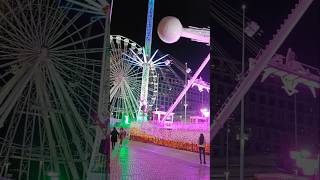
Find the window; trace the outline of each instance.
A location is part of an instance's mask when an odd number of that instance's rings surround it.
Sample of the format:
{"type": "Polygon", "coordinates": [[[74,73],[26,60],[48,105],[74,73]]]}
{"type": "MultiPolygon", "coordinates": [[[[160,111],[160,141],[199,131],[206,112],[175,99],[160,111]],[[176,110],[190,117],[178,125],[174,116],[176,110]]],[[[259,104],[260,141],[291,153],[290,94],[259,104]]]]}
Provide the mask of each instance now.
{"type": "Polygon", "coordinates": [[[274,97],[270,97],[269,101],[269,105],[272,106],[276,105],[275,104],[275,98],[274,97]]]}
{"type": "Polygon", "coordinates": [[[252,92],[249,96],[251,102],[255,102],[256,100],[256,94],[252,92]]]}
{"type": "Polygon", "coordinates": [[[280,108],[283,108],[284,105],[284,101],[282,100],[280,100],[279,99],[278,104],[280,108]]]}
{"type": "Polygon", "coordinates": [[[265,95],[261,95],[259,99],[260,104],[266,104],[266,99],[265,95]]]}
{"type": "Polygon", "coordinates": [[[288,101],[287,103],[288,105],[287,109],[288,107],[288,109],[293,111],[294,109],[294,103],[292,101],[288,101]]]}

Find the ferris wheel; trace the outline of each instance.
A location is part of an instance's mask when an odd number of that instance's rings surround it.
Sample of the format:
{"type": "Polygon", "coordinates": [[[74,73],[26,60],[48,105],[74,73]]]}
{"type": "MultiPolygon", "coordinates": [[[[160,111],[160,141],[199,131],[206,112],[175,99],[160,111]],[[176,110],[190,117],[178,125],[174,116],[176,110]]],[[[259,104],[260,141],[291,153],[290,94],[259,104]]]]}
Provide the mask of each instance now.
{"type": "Polygon", "coordinates": [[[101,64],[101,60],[96,58],[102,56],[103,48],[88,48],[86,44],[94,44],[98,41],[102,41],[105,34],[103,30],[96,30],[96,34],[86,36],[88,27],[93,26],[99,21],[98,19],[86,24],[81,19],[83,12],[69,13],[70,9],[60,7],[60,1],[51,0],[31,1],[15,0],[12,6],[12,0],[1,0],[0,15],[0,152],[0,177],[11,175],[13,179],[44,179],[55,173],[62,179],[82,179],[86,177],[95,136],[95,129],[91,127],[91,114],[96,112],[98,106],[101,64]]]}
{"type": "MultiPolygon", "coordinates": [[[[137,113],[139,110],[140,102],[139,98],[140,98],[143,70],[143,66],[130,58],[133,57],[139,57],[143,56],[143,48],[139,45],[133,41],[125,37],[118,35],[110,35],[111,54],[110,61],[111,61],[110,72],[110,90],[111,112],[113,117],[120,119],[124,116],[128,116],[132,118],[136,118],[137,113]]],[[[155,103],[158,93],[158,77],[157,70],[155,66],[150,66],[148,86],[148,92],[149,94],[147,102],[148,109],[151,110],[155,103]]]]}

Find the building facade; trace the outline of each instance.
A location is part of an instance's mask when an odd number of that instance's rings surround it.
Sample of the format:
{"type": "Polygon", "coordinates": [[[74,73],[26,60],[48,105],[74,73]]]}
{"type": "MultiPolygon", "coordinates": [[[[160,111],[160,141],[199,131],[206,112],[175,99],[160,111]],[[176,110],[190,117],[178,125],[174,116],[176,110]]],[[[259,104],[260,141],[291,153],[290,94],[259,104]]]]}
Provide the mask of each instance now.
{"type": "MultiPolygon", "coordinates": [[[[248,136],[245,146],[246,167],[254,167],[263,166],[270,169],[282,168],[287,170],[293,168],[294,164],[290,159],[290,151],[296,149],[306,149],[313,153],[319,153],[319,129],[320,109],[319,92],[317,92],[317,98],[314,98],[312,94],[308,88],[301,86],[298,87],[299,92],[293,95],[289,96],[282,87],[283,85],[279,77],[270,77],[262,83],[259,77],[245,96],[245,132],[248,136]],[[273,157],[271,162],[266,162],[271,156],[273,157]],[[256,156],[260,158],[252,158],[249,160],[251,156],[256,156]]],[[[240,133],[240,107],[238,107],[213,141],[212,155],[216,158],[226,159],[228,153],[229,158],[234,157],[235,161],[230,163],[234,165],[239,164],[240,144],[238,137],[240,133]]],[[[212,90],[216,93],[211,94],[212,102],[212,111],[216,113],[223,103],[228,97],[237,84],[236,78],[233,73],[228,73],[216,66],[211,72],[212,76],[211,83],[215,83],[212,90]]],[[[236,61],[235,66],[240,65],[236,61]]]]}
{"type": "MultiPolygon", "coordinates": [[[[175,102],[176,99],[185,87],[185,80],[178,75],[170,69],[163,68],[159,74],[160,77],[159,80],[158,98],[157,99],[155,108],[161,111],[167,111],[171,105],[175,102]]],[[[186,92],[187,116],[187,122],[190,116],[201,115],[200,109],[205,108],[209,109],[210,103],[209,93],[204,89],[201,93],[196,86],[191,88],[186,92]]],[[[184,120],[185,109],[184,106],[185,102],[185,98],[183,98],[175,109],[174,111],[175,115],[174,116],[174,120],[184,120]]]]}

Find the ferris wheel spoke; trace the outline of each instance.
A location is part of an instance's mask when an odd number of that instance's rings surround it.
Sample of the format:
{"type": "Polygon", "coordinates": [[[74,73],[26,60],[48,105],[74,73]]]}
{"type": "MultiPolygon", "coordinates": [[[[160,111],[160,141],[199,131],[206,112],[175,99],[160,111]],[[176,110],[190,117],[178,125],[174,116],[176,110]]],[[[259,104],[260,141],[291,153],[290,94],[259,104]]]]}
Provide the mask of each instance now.
{"type": "MultiPolygon", "coordinates": [[[[103,49],[101,48],[90,48],[88,49],[84,49],[68,50],[54,50],[50,51],[52,52],[59,56],[59,54],[68,55],[76,55],[85,53],[89,54],[94,53],[99,53],[103,52],[103,49]]],[[[101,63],[101,60],[94,60],[96,61],[100,61],[101,63]]]]}
{"type": "MultiPolygon", "coordinates": [[[[131,87],[133,86],[130,86],[130,85],[126,80],[124,84],[126,87],[126,89],[128,93],[126,94],[129,94],[129,97],[137,97],[138,94],[136,92],[135,94],[131,87]]],[[[139,88],[134,88],[137,89],[139,88]]]]}
{"type": "MultiPolygon", "coordinates": [[[[89,90],[89,87],[85,85],[83,85],[82,83],[78,85],[78,89],[79,88],[84,92],[86,92],[91,91],[91,92],[94,96],[98,96],[99,94],[96,92],[92,92],[90,88],[89,90]]],[[[93,99],[90,100],[95,102],[93,103],[95,103],[99,102],[93,99]]],[[[97,88],[99,87],[94,87],[97,88]]]]}
{"type": "MultiPolygon", "coordinates": [[[[28,1],[27,6],[28,6],[26,10],[26,11],[28,10],[30,16],[29,20],[31,21],[27,24],[30,24],[31,28],[30,31],[30,35],[31,33],[33,37],[29,39],[30,43],[35,44],[35,42],[40,40],[38,34],[36,33],[40,31],[37,30],[37,26],[36,23],[34,19],[35,19],[35,17],[33,13],[34,13],[34,9],[32,3],[33,2],[28,1]]],[[[38,44],[37,42],[37,46],[40,46],[39,42],[38,44]]]]}
{"type": "MultiPolygon", "coordinates": [[[[64,64],[66,65],[70,65],[71,67],[76,68],[79,70],[83,70],[85,71],[80,71],[84,73],[89,72],[89,70],[96,67],[100,67],[100,65],[95,63],[91,63],[90,60],[87,62],[85,61],[89,59],[84,58],[80,58],[76,59],[76,57],[66,57],[64,56],[63,58],[59,58],[59,61],[64,64]],[[85,60],[80,62],[79,59],[85,60]],[[76,61],[77,60],[79,61],[76,61]]],[[[90,77],[91,75],[96,76],[100,76],[100,73],[93,71],[91,72],[90,73],[90,77]]]]}
{"type": "Polygon", "coordinates": [[[148,63],[151,63],[158,52],[158,48],[153,54],[149,60],[148,59],[148,63]]]}
{"type": "MultiPolygon", "coordinates": [[[[81,31],[80,29],[74,32],[73,32],[67,36],[63,38],[57,42],[55,42],[59,37],[60,39],[60,36],[68,30],[77,20],[81,17],[82,13],[77,13],[72,19],[68,20],[67,24],[56,33],[55,36],[53,36],[51,40],[53,41],[48,43],[50,47],[55,47],[56,45],[60,43],[77,33],[81,31]],[[55,43],[51,45],[51,43],[53,43],[54,41],[55,43]]],[[[82,29],[85,27],[80,28],[82,29]]]]}
{"type": "MultiPolygon", "coordinates": [[[[52,11],[56,12],[54,13],[56,16],[56,14],[60,8],[58,7],[55,9],[51,8],[49,3],[46,3],[46,7],[45,20],[44,27],[42,31],[42,36],[40,37],[44,37],[43,38],[42,42],[46,42],[44,43],[48,44],[49,36],[49,31],[52,27],[53,26],[49,26],[53,23],[49,21],[51,20],[50,14],[54,14],[52,12],[52,11]]],[[[57,3],[57,5],[60,4],[60,0],[57,3]]]]}
{"type": "Polygon", "coordinates": [[[129,59],[124,60],[135,66],[141,66],[141,64],[137,63],[139,62],[129,60],[129,59]]]}
{"type": "Polygon", "coordinates": [[[0,68],[2,68],[13,65],[13,64],[17,64],[21,62],[25,62],[27,60],[23,59],[18,59],[20,60],[17,60],[6,63],[0,65],[0,68]]]}
{"type": "MultiPolygon", "coordinates": [[[[69,148],[69,146],[64,145],[68,144],[66,140],[67,138],[66,133],[65,135],[66,130],[63,126],[64,121],[67,125],[70,132],[71,130],[72,139],[76,142],[80,142],[80,141],[75,125],[71,122],[74,122],[70,116],[68,112],[69,112],[69,110],[64,102],[65,100],[64,95],[59,92],[63,92],[61,91],[54,91],[58,93],[55,93],[57,97],[58,98],[54,98],[55,104],[60,104],[62,108],[63,114],[63,118],[59,118],[60,120],[60,125],[57,121],[56,115],[53,112],[50,116],[52,119],[52,123],[55,128],[53,128],[56,132],[56,134],[59,138],[59,143],[63,144],[62,148],[69,167],[71,171],[73,177],[77,177],[79,176],[77,171],[75,165],[74,159],[72,158],[72,154],[69,148]]],[[[80,157],[84,157],[84,155],[83,148],[81,148],[79,143],[75,143],[76,147],[77,147],[77,151],[80,155],[80,157]]],[[[82,162],[84,167],[88,167],[84,160],[82,162]]],[[[59,86],[56,82],[55,87],[59,88],[59,86]]],[[[48,88],[52,91],[53,86],[51,84],[51,88],[48,88]]],[[[54,84],[56,79],[53,79],[54,84]]],[[[48,98],[48,95],[45,96],[48,98]]]]}
{"type": "Polygon", "coordinates": [[[25,25],[25,28],[24,28],[27,32],[28,33],[30,34],[29,38],[32,39],[32,37],[36,37],[37,35],[35,31],[33,31],[33,29],[32,25],[28,22],[28,18],[26,17],[26,13],[24,13],[24,8],[23,9],[22,5],[19,0],[17,0],[17,2],[16,0],[19,10],[20,8],[23,13],[21,13],[22,20],[25,25]]]}
{"type": "Polygon", "coordinates": [[[158,62],[167,57],[168,57],[168,54],[163,56],[162,57],[157,59],[158,60],[153,61],[152,64],[154,66],[156,66],[163,63],[165,62],[160,62],[160,63],[158,62]]]}
{"type": "Polygon", "coordinates": [[[71,109],[71,111],[75,117],[75,121],[74,121],[81,130],[81,133],[83,133],[87,142],[92,146],[93,144],[93,142],[89,133],[88,130],[83,123],[82,119],[73,103],[69,95],[68,95],[66,87],[64,85],[65,83],[63,79],[55,69],[54,67],[50,66],[49,67],[49,71],[51,75],[51,77],[55,77],[53,82],[56,82],[62,92],[63,92],[64,98],[71,109]]]}
{"type": "MultiPolygon", "coordinates": [[[[60,72],[64,72],[65,70],[69,70],[68,71],[73,73],[75,76],[77,73],[77,71],[66,66],[60,62],[56,61],[55,60],[56,64],[56,68],[60,70],[62,71],[60,72]]],[[[77,75],[77,77],[80,77],[78,78],[88,81],[86,82],[90,82],[92,78],[91,76],[85,74],[81,74],[81,76],[77,75]]],[[[65,72],[64,75],[68,77],[68,76],[65,72]]],[[[94,79],[97,80],[99,79],[94,79]]]]}
{"type": "Polygon", "coordinates": [[[135,61],[137,61],[138,60],[142,65],[144,63],[144,59],[143,61],[136,52],[133,51],[135,50],[130,49],[131,53],[135,56],[134,57],[128,56],[129,58],[135,61]]]}
{"type": "MultiPolygon", "coordinates": [[[[13,39],[9,39],[4,36],[8,34],[1,34],[0,32],[0,40],[3,42],[0,44],[2,47],[3,48],[11,48],[9,49],[14,48],[18,48],[21,52],[21,50],[32,51],[32,49],[30,45],[28,43],[24,42],[20,42],[20,40],[16,39],[14,38],[16,37],[10,37],[13,39]]],[[[0,31],[2,31],[1,26],[0,24],[0,31]]]]}
{"type": "Polygon", "coordinates": [[[134,64],[136,64],[140,66],[141,66],[142,63],[143,65],[143,60],[142,62],[140,58],[134,58],[126,54],[122,54],[125,56],[128,58],[130,58],[125,60],[134,64]],[[129,60],[130,59],[132,60],[129,60]]]}
{"type": "MultiPolygon", "coordinates": [[[[96,4],[92,6],[88,5],[84,3],[79,2],[74,0],[65,0],[71,3],[75,4],[81,7],[83,7],[87,9],[92,10],[94,12],[96,13],[94,14],[98,14],[99,10],[100,12],[102,8],[101,6],[96,7],[96,4]]],[[[102,12],[101,15],[103,15],[102,12]]]]}
{"type": "Polygon", "coordinates": [[[129,105],[127,105],[129,108],[129,112],[133,118],[134,117],[137,115],[135,114],[138,109],[139,108],[137,102],[136,104],[137,100],[137,99],[134,98],[129,96],[130,97],[126,97],[128,98],[127,103],[129,105]]]}
{"type": "MultiPolygon", "coordinates": [[[[20,54],[14,53],[10,54],[6,54],[0,55],[0,61],[2,64],[2,62],[1,61],[8,62],[8,63],[7,64],[11,62],[9,62],[7,61],[9,61],[14,60],[15,62],[17,58],[15,57],[20,56],[20,54]]],[[[2,67],[10,66],[10,64],[8,65],[5,65],[1,64],[4,66],[2,67]]],[[[24,54],[24,56],[27,56],[31,54],[29,54],[24,54]]],[[[3,52],[4,54],[4,51],[0,51],[1,54],[3,52]]],[[[21,60],[21,59],[18,61],[23,61],[25,60],[21,60]]]]}
{"type": "MultiPolygon", "coordinates": [[[[124,72],[122,71],[121,71],[121,67],[113,62],[111,64],[111,68],[109,68],[113,71],[111,72],[124,72]]],[[[116,76],[116,74],[112,74],[115,76],[116,76]]]]}
{"type": "Polygon", "coordinates": [[[0,104],[1,106],[4,100],[9,94],[10,92],[15,86],[27,71],[27,68],[25,67],[23,67],[16,72],[16,73],[5,86],[2,87],[0,93],[0,104]]]}
{"type": "Polygon", "coordinates": [[[101,65],[101,60],[98,60],[90,58],[79,57],[67,55],[61,54],[52,54],[57,57],[63,57],[60,59],[67,59],[72,60],[73,63],[85,65],[96,66],[100,67],[101,65]],[[82,60],[84,61],[79,61],[79,59],[82,60]]]}
{"type": "Polygon", "coordinates": [[[61,28],[63,22],[68,21],[67,15],[69,14],[70,9],[63,9],[63,11],[60,7],[56,7],[55,15],[52,17],[57,17],[53,19],[52,18],[52,23],[49,24],[49,31],[47,32],[48,44],[48,45],[52,44],[53,41],[54,43],[54,36],[59,32],[59,28],[61,28]]]}
{"type": "Polygon", "coordinates": [[[99,10],[101,9],[103,5],[98,3],[93,0],[85,0],[87,3],[95,7],[99,10]]]}
{"type": "MultiPolygon", "coordinates": [[[[80,95],[78,94],[75,92],[74,92],[72,88],[68,88],[69,92],[70,91],[72,96],[76,98],[75,99],[80,103],[78,103],[84,112],[85,112],[86,109],[88,109],[87,107],[91,106],[90,105],[90,104],[84,101],[82,97],[78,96],[80,95]]],[[[86,114],[88,117],[90,116],[90,112],[86,112],[86,114]]],[[[97,103],[96,101],[95,103],[97,103]]]]}
{"type": "MultiPolygon", "coordinates": [[[[19,40],[18,42],[16,38],[15,40],[15,36],[13,39],[10,39],[6,37],[5,36],[0,34],[0,40],[2,41],[2,45],[6,42],[14,47],[19,47],[21,50],[21,48],[25,48],[26,46],[25,42],[21,43],[20,42],[19,40]]],[[[3,29],[1,28],[1,24],[0,27],[2,31],[3,29]]],[[[27,47],[30,49],[31,49],[31,47],[27,47]]],[[[5,32],[5,33],[9,34],[6,32],[5,32]]],[[[9,36],[12,38],[10,35],[9,36]]],[[[7,31],[6,29],[5,31],[7,31]]]]}
{"type": "Polygon", "coordinates": [[[138,105],[138,104],[137,98],[134,98],[138,96],[136,96],[135,97],[131,90],[127,83],[126,82],[124,83],[125,89],[126,98],[128,99],[127,103],[130,109],[130,111],[131,113],[135,111],[134,109],[137,109],[138,105]]]}
{"type": "Polygon", "coordinates": [[[43,19],[47,17],[47,8],[49,5],[53,5],[54,2],[54,1],[45,2],[45,4],[42,2],[37,5],[37,7],[33,7],[32,9],[37,8],[39,9],[35,12],[39,12],[36,15],[37,18],[35,24],[35,30],[37,42],[40,43],[39,46],[42,46],[45,42],[44,38],[42,33],[45,28],[46,24],[47,26],[48,21],[45,21],[45,19],[43,19]],[[53,2],[52,4],[49,3],[53,2]]]}
{"type": "MultiPolygon", "coordinates": [[[[25,30],[26,29],[24,25],[19,19],[17,16],[17,14],[12,8],[6,1],[3,1],[3,4],[6,5],[9,11],[9,12],[14,20],[16,25],[14,25],[10,22],[6,19],[8,18],[4,18],[11,27],[15,32],[19,32],[19,35],[25,38],[25,40],[27,40],[31,38],[33,38],[28,33],[20,31],[23,29],[25,30]]],[[[16,11],[17,11],[21,11],[22,14],[23,12],[22,8],[21,10],[20,9],[16,9],[16,11]]],[[[4,16],[3,13],[0,12],[0,15],[4,16]]]]}
{"type": "Polygon", "coordinates": [[[84,77],[89,78],[89,82],[92,77],[83,73],[79,74],[79,73],[76,68],[67,66],[67,65],[71,63],[66,63],[59,58],[54,57],[51,59],[55,62],[55,66],[63,73],[67,76],[69,76],[65,73],[68,72],[69,72],[76,76],[78,76],[80,78],[84,77]]]}
{"type": "Polygon", "coordinates": [[[124,106],[122,107],[124,107],[124,111],[125,113],[129,113],[130,111],[130,109],[129,109],[127,101],[127,97],[125,93],[124,86],[125,85],[121,84],[120,93],[121,93],[121,97],[123,97],[123,101],[122,102],[124,106]]]}
{"type": "Polygon", "coordinates": [[[130,77],[137,76],[138,76],[142,75],[142,69],[140,68],[129,67],[131,68],[128,70],[127,69],[128,74],[130,77]]]}
{"type": "MultiPolygon", "coordinates": [[[[6,72],[0,75],[0,80],[2,80],[3,82],[7,82],[4,80],[7,76],[11,75],[11,72],[9,71],[6,72]]],[[[1,92],[1,91],[0,90],[0,92],[1,92]]]]}
{"type": "MultiPolygon", "coordinates": [[[[78,87],[80,88],[85,92],[89,92],[91,91],[90,87],[83,82],[75,81],[75,83],[74,80],[75,79],[70,79],[73,80],[73,81],[69,82],[69,87],[71,83],[71,82],[74,82],[74,84],[78,87]]],[[[89,84],[96,89],[98,89],[98,85],[97,85],[93,83],[90,82],[92,81],[88,81],[87,84],[89,84]]],[[[98,96],[97,92],[91,92],[93,95],[98,96]]],[[[61,73],[62,77],[67,75],[61,73]]],[[[98,82],[98,79],[94,80],[98,82]]]]}
{"type": "MultiPolygon", "coordinates": [[[[14,144],[14,138],[16,134],[17,128],[20,123],[21,119],[17,118],[17,116],[12,116],[8,122],[9,122],[8,128],[6,130],[4,142],[1,147],[0,152],[0,157],[2,157],[2,159],[0,162],[2,164],[3,164],[7,163],[9,160],[8,155],[13,152],[12,151],[14,144]]],[[[19,106],[18,105],[14,107],[13,113],[16,114],[17,114],[19,106]]],[[[0,173],[3,174],[4,170],[5,167],[2,165],[1,170],[0,168],[0,173]]]]}
{"type": "MultiPolygon", "coordinates": [[[[28,115],[26,115],[24,119],[23,138],[22,147],[31,147],[33,142],[33,133],[35,117],[34,115],[31,121],[28,119],[28,115]],[[31,132],[30,130],[31,127],[31,132]],[[27,134],[30,133],[32,134],[27,134]]],[[[27,108],[21,108],[20,111],[20,117],[23,113],[23,111],[30,112],[30,110],[31,96],[33,95],[32,90],[32,82],[30,82],[28,90],[26,95],[27,97],[25,101],[29,103],[26,103],[27,108]]],[[[22,151],[21,155],[22,155],[20,163],[20,169],[18,179],[21,179],[23,164],[24,166],[24,160],[31,157],[31,154],[27,158],[28,154],[27,153],[32,153],[30,152],[30,148],[23,148],[22,151]]],[[[28,169],[30,168],[28,165],[28,169]]],[[[19,118],[19,119],[23,119],[21,118],[19,118]]],[[[22,132],[18,133],[21,134],[21,133],[22,132]]]]}
{"type": "MultiPolygon", "coordinates": [[[[60,58],[56,57],[54,58],[61,63],[63,62],[63,63],[71,65],[71,67],[75,68],[76,67],[79,69],[81,69],[81,71],[85,72],[89,70],[90,69],[87,69],[91,67],[86,67],[82,66],[77,63],[73,63],[65,59],[60,58]]],[[[100,74],[96,72],[92,72],[92,74],[99,75],[100,75],[100,74]]],[[[88,77],[90,77],[89,75],[88,77]]]]}
{"type": "Polygon", "coordinates": [[[77,41],[67,44],[54,48],[52,49],[54,50],[58,50],[68,47],[73,46],[77,44],[82,43],[89,41],[93,39],[96,39],[104,36],[104,33],[99,34],[94,36],[90,36],[92,37],[87,38],[77,41]]]}
{"type": "Polygon", "coordinates": [[[127,98],[129,99],[130,105],[131,103],[134,107],[138,107],[138,102],[136,97],[138,96],[135,96],[133,92],[129,89],[128,88],[125,90],[129,91],[125,94],[127,94],[127,98]]]}
{"type": "MultiPolygon", "coordinates": [[[[98,104],[98,100],[96,100],[92,98],[90,98],[89,102],[85,102],[85,103],[88,107],[92,106],[92,102],[93,103],[97,105],[98,104]]],[[[90,110],[89,112],[88,110],[88,116],[90,116],[90,118],[94,118],[89,114],[90,110]]],[[[83,87],[78,87],[81,89],[84,91],[83,87]]],[[[97,92],[96,94],[95,92],[94,96],[98,96],[97,92]]],[[[78,94],[78,98],[82,98],[79,96],[78,94]]]]}
{"type": "MultiPolygon", "coordinates": [[[[1,24],[2,24],[4,23],[0,21],[1,22],[0,26],[1,27],[1,31],[6,32],[8,35],[12,37],[12,33],[10,32],[9,34],[8,31],[9,31],[8,28],[2,26],[1,24]]],[[[23,47],[29,48],[27,47],[31,48],[31,46],[28,42],[30,41],[25,40],[23,41],[22,41],[25,46],[23,47]]],[[[22,37],[19,37],[15,35],[13,38],[14,38],[14,40],[18,41],[17,38],[20,38],[20,41],[22,37]]],[[[16,31],[16,29],[13,29],[13,31],[16,31]]],[[[1,16],[1,12],[0,10],[0,14],[1,16]]]]}
{"type": "Polygon", "coordinates": [[[140,95],[140,91],[141,83],[138,83],[142,81],[129,81],[128,84],[130,88],[131,86],[131,90],[136,93],[134,94],[136,95],[140,95]]]}
{"type": "Polygon", "coordinates": [[[11,111],[11,110],[16,103],[18,99],[21,95],[25,87],[26,87],[30,80],[37,66],[36,65],[24,74],[25,70],[21,70],[21,74],[19,73],[16,78],[12,78],[13,81],[9,81],[13,83],[12,84],[8,83],[8,86],[3,87],[3,90],[1,90],[0,95],[0,105],[1,103],[0,112],[0,127],[2,127],[3,123],[7,118],[7,117],[11,111]],[[9,89],[12,89],[12,92],[8,92],[9,89]]]}
{"type": "MultiPolygon", "coordinates": [[[[40,111],[41,117],[43,120],[45,133],[47,138],[49,147],[50,155],[50,162],[52,162],[53,167],[52,167],[54,171],[57,171],[59,167],[58,162],[58,155],[56,149],[57,145],[54,139],[53,130],[53,128],[51,124],[50,125],[49,112],[47,109],[43,109],[40,111]]],[[[38,97],[37,99],[39,103],[40,107],[48,107],[49,105],[49,103],[45,97],[44,92],[45,87],[44,86],[44,81],[41,76],[37,76],[36,75],[35,80],[36,89],[38,97]]]]}
{"type": "Polygon", "coordinates": [[[110,90],[110,100],[114,99],[115,96],[119,89],[121,85],[121,83],[117,83],[113,82],[113,85],[110,90]]]}
{"type": "MultiPolygon", "coordinates": [[[[33,74],[34,69],[32,69],[23,76],[22,79],[19,80],[17,85],[13,88],[10,94],[9,93],[7,97],[5,97],[6,99],[2,104],[1,102],[0,113],[0,128],[3,124],[3,123],[7,118],[12,109],[17,102],[19,97],[21,96],[25,88],[29,82],[33,74]]],[[[3,93],[6,94],[6,92],[3,93]]]]}
{"type": "MultiPolygon", "coordinates": [[[[35,29],[33,30],[37,32],[37,33],[35,37],[37,41],[38,44],[39,42],[38,46],[42,46],[41,45],[43,42],[39,34],[40,31],[41,33],[41,25],[44,25],[40,22],[42,22],[41,19],[43,15],[43,11],[44,7],[43,9],[44,3],[43,5],[41,4],[40,4],[35,8],[39,9],[35,12],[39,12],[36,14],[35,21],[36,19],[35,25],[35,29]]],[[[48,1],[47,3],[49,3],[48,1]]],[[[34,8],[33,6],[32,8],[34,8]]]]}
{"type": "Polygon", "coordinates": [[[17,52],[22,52],[20,53],[28,52],[32,54],[33,54],[35,53],[31,51],[33,50],[29,50],[27,49],[23,50],[23,49],[10,46],[8,46],[4,44],[0,44],[1,51],[0,52],[3,54],[7,54],[9,55],[10,53],[17,52]]]}

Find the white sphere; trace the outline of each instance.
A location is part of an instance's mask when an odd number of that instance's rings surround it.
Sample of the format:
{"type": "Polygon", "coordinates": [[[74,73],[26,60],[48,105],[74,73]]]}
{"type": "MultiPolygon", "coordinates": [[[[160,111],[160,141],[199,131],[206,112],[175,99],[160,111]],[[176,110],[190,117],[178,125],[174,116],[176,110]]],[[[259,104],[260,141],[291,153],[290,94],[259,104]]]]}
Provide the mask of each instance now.
{"type": "Polygon", "coordinates": [[[171,16],[167,16],[162,19],[159,24],[157,30],[159,38],[166,43],[173,43],[178,41],[180,37],[183,30],[183,27],[180,21],[175,17],[171,16]]]}

